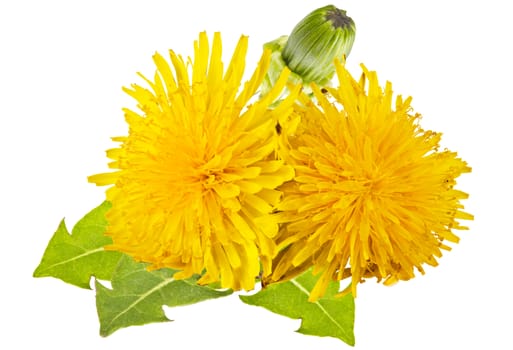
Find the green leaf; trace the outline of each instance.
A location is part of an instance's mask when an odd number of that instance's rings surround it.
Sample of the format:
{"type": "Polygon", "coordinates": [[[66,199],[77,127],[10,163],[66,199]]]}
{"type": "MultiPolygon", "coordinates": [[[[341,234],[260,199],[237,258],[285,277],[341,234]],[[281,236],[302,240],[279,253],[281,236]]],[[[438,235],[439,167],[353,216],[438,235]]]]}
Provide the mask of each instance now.
{"type": "Polygon", "coordinates": [[[136,325],[141,325],[154,322],[164,322],[169,321],[163,311],[162,306],[175,306],[186,305],[231,294],[231,290],[218,291],[208,286],[200,286],[196,284],[197,279],[193,278],[185,280],[176,280],[172,277],[176,271],[168,268],[151,271],[146,270],[147,264],[136,262],[128,256],[123,256],[112,278],[112,289],[107,288],[97,281],[96,286],[96,300],[97,310],[100,322],[100,332],[101,336],[107,336],[121,328],[136,325]]]}
{"type": "Polygon", "coordinates": [[[91,275],[98,279],[110,280],[121,254],[117,252],[105,251],[103,247],[112,242],[110,237],[104,235],[107,224],[105,213],[112,205],[108,202],[104,202],[84,216],[75,226],[70,236],[63,219],[57,230],[49,242],[39,265],[33,273],[33,277],[54,277],[78,287],[91,289],[90,284],[91,275]]]}
{"type": "Polygon", "coordinates": [[[309,302],[308,297],[316,282],[316,277],[308,271],[297,278],[282,283],[272,284],[252,296],[240,296],[242,301],[250,305],[261,306],[275,313],[295,319],[302,319],[301,325],[297,332],[309,335],[335,337],[350,345],[354,345],[354,299],[351,294],[341,297],[334,297],[338,292],[339,284],[335,282],[330,283],[325,295],[315,302],[309,302]]]}

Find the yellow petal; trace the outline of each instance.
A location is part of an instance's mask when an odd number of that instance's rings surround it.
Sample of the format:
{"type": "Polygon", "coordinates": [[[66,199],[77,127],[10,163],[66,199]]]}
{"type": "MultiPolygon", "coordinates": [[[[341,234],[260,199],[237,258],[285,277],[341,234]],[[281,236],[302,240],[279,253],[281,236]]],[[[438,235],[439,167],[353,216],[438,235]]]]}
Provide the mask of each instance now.
{"type": "Polygon", "coordinates": [[[240,193],[240,188],[234,184],[228,183],[224,184],[218,184],[214,186],[213,187],[214,191],[223,199],[232,198],[238,196],[240,193]]]}

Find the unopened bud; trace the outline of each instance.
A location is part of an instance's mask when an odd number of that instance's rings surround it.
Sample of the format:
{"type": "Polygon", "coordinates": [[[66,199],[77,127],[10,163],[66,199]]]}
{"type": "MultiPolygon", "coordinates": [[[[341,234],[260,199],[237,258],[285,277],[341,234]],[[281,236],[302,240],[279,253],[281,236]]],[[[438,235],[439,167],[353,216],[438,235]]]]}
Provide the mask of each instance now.
{"type": "Polygon", "coordinates": [[[342,60],[349,55],[355,38],[356,29],[354,21],[346,15],[346,11],[339,9],[331,4],[313,11],[297,24],[290,35],[281,37],[264,45],[273,52],[270,70],[263,85],[263,90],[267,90],[276,80],[283,67],[287,66],[292,72],[291,76],[292,82],[301,82],[305,84],[315,83],[321,86],[328,84],[335,72],[334,62],[335,58],[342,60]]]}

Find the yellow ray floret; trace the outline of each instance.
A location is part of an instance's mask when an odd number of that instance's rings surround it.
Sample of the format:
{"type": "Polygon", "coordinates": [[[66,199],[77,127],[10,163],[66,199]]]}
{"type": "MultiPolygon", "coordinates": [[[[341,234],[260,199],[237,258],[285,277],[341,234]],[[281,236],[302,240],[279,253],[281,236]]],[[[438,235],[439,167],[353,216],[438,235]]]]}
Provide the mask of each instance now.
{"type": "Polygon", "coordinates": [[[313,266],[320,277],[310,297],[313,301],[323,295],[329,281],[352,277],[352,291],[355,296],[357,284],[365,278],[374,277],[386,284],[414,278],[414,268],[424,274],[423,264],[435,266],[444,249],[449,249],[445,242],[459,242],[452,230],[465,228],[458,223],[458,219],[472,220],[472,216],[464,212],[461,200],[467,198],[467,194],[455,189],[456,179],[460,174],[472,171],[454,152],[439,149],[440,134],[422,129],[418,124],[420,116],[411,114],[410,98],[404,100],[399,95],[393,104],[391,84],[380,87],[376,74],[365,69],[359,82],[352,77],[342,64],[336,63],[340,88],[329,89],[333,101],[314,86],[316,103],[305,97],[296,109],[303,119],[295,134],[290,136],[288,142],[292,148],[283,153],[288,164],[294,166],[296,175],[294,181],[283,184],[284,199],[278,206],[277,220],[284,224],[275,240],[282,251],[273,262],[273,274],[264,282],[271,283],[289,279],[313,266]]]}
{"type": "MultiPolygon", "coordinates": [[[[241,88],[248,39],[242,36],[225,73],[223,65],[220,33],[215,33],[211,48],[204,32],[195,43],[194,59],[187,62],[170,50],[169,60],[158,54],[153,57],[157,70],[153,79],[145,79],[150,88],[134,85],[125,91],[137,101],[140,111],[125,110],[129,131],[128,136],[116,139],[121,142],[120,147],[106,152],[113,161],[109,166],[117,171],[91,176],[89,180],[99,185],[113,185],[107,191],[107,198],[113,205],[107,216],[109,224],[107,234],[113,238],[113,244],[107,248],[124,252],[138,260],[151,263],[152,268],[167,267],[180,270],[174,277],[187,278],[194,274],[202,274],[201,283],[221,282],[221,287],[251,290],[262,267],[264,275],[270,274],[271,262],[277,251],[273,239],[279,230],[271,211],[282,197],[276,187],[293,178],[294,169],[275,157],[275,120],[269,107],[280,94],[287,80],[288,71],[284,73],[274,89],[253,104],[249,102],[262,82],[269,64],[270,52],[265,52],[251,78],[241,88]]],[[[282,108],[290,113],[292,104],[296,96],[292,94],[282,108]]]]}

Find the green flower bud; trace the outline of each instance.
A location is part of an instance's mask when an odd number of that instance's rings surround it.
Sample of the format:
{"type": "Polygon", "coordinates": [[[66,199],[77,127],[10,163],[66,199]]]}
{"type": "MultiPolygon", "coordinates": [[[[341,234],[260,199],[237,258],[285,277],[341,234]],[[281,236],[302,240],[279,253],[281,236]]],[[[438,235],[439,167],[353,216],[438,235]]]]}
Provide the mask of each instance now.
{"type": "Polygon", "coordinates": [[[348,56],[352,47],[355,37],[355,25],[352,19],[346,15],[346,11],[341,10],[331,5],[313,11],[300,22],[296,26],[289,37],[285,46],[282,52],[282,56],[288,67],[297,74],[300,75],[305,83],[314,82],[321,85],[331,79],[335,71],[333,63],[335,58],[342,58],[348,56]]]}
{"type": "Polygon", "coordinates": [[[286,66],[292,71],[291,82],[301,82],[308,84],[313,82],[321,86],[328,85],[335,72],[334,62],[335,58],[343,59],[349,55],[355,38],[356,29],[354,21],[346,15],[346,11],[338,9],[331,4],[313,11],[297,24],[289,36],[284,36],[265,44],[264,48],[272,49],[271,66],[262,87],[262,93],[268,91],[279,75],[282,69],[286,66]]]}

